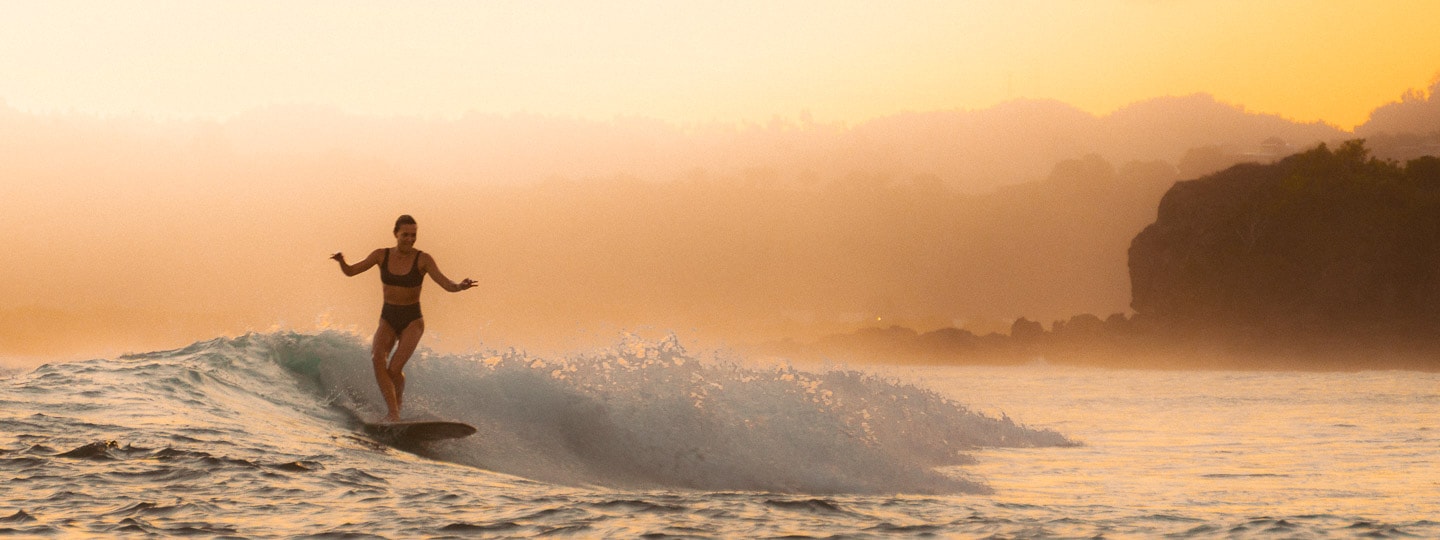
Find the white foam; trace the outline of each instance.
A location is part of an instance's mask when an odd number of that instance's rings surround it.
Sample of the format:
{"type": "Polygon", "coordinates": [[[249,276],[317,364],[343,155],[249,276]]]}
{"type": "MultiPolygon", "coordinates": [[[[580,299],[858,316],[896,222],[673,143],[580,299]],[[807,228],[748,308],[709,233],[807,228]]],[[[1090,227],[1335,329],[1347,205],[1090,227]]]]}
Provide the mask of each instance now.
{"type": "MultiPolygon", "coordinates": [[[[569,485],[595,484],[624,488],[670,488],[817,493],[945,493],[986,491],[984,485],[937,472],[935,467],[966,462],[962,450],[978,446],[1038,446],[1070,443],[1055,432],[1031,430],[1009,420],[984,417],[931,391],[854,371],[805,372],[786,367],[761,370],[693,358],[673,339],[650,343],[629,339],[605,352],[568,358],[537,358],[519,352],[452,355],[422,353],[407,366],[406,415],[426,413],[477,425],[478,435],[434,448],[436,457],[500,472],[569,485]]],[[[373,413],[383,411],[366,348],[357,342],[346,352],[335,350],[322,354],[319,370],[324,391],[347,396],[373,413]]],[[[328,338],[323,346],[334,348],[338,343],[328,338]]]]}

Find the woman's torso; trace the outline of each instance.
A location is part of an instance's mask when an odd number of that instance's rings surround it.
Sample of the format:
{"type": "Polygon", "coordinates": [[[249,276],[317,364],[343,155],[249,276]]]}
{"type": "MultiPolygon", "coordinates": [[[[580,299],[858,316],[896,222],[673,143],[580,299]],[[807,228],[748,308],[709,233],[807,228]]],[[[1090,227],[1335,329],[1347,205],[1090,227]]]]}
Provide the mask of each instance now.
{"type": "Polygon", "coordinates": [[[384,303],[402,305],[419,303],[421,287],[423,283],[424,273],[420,263],[420,250],[413,250],[409,255],[393,248],[387,248],[386,253],[380,264],[383,289],[384,303]]]}

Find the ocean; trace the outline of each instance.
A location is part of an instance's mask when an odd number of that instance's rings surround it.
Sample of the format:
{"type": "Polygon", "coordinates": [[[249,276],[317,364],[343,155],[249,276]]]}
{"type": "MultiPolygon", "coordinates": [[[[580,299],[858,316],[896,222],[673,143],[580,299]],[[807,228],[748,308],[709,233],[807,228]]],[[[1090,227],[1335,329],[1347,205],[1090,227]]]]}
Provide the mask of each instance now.
{"type": "Polygon", "coordinates": [[[246,538],[574,537],[723,538],[938,537],[979,538],[1440,537],[1440,374],[1397,371],[1339,373],[1115,370],[1035,364],[1011,367],[791,367],[688,352],[675,341],[626,339],[609,349],[565,357],[533,356],[517,350],[446,354],[422,350],[407,368],[406,415],[458,419],[480,428],[471,438],[396,447],[363,434],[359,423],[382,414],[364,337],[335,332],[305,334],[279,332],[212,339],[179,349],[0,372],[0,535],[32,537],[187,536],[246,538]]]}

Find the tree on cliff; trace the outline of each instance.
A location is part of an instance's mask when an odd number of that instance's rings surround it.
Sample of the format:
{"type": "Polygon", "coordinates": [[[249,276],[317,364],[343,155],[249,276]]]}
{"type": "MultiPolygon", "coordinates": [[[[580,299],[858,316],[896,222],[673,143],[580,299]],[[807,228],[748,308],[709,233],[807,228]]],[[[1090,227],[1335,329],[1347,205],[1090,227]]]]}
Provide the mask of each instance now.
{"type": "Polygon", "coordinates": [[[1177,183],[1162,199],[1156,220],[1133,240],[1129,253],[1133,307],[1139,316],[1169,328],[1188,327],[1331,333],[1371,332],[1378,328],[1405,329],[1440,321],[1440,160],[1426,156],[1404,164],[1372,158],[1362,140],[1351,140],[1332,150],[1323,144],[1270,165],[1244,164],[1202,178],[1177,183]]]}

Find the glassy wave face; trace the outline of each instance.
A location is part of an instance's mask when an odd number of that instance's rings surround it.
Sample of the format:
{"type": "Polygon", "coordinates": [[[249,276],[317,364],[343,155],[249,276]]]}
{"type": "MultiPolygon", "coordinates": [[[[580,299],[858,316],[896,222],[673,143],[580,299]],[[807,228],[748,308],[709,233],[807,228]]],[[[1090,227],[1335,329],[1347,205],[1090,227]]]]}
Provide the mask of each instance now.
{"type": "MultiPolygon", "coordinates": [[[[367,344],[351,335],[278,333],[202,342],[177,350],[43,366],[31,372],[0,375],[0,470],[4,470],[0,531],[27,534],[105,534],[125,532],[268,535],[329,533],[434,534],[451,527],[470,527],[459,515],[476,506],[540,509],[526,501],[570,497],[622,515],[666,506],[621,495],[639,490],[704,490],[720,500],[742,492],[770,493],[763,504],[791,512],[796,504],[823,514],[835,503],[784,494],[984,494],[990,488],[950,466],[967,464],[967,449],[1075,445],[1061,434],[975,413],[929,390],[855,372],[809,373],[788,368],[758,370],[694,359],[673,342],[625,342],[609,353],[551,360],[514,353],[458,356],[421,353],[407,368],[406,417],[442,417],[476,425],[478,435],[398,452],[359,434],[359,422],[381,416],[367,344]],[[355,518],[336,524],[336,512],[355,518]]],[[[535,528],[507,534],[547,532],[535,528]]]]}

